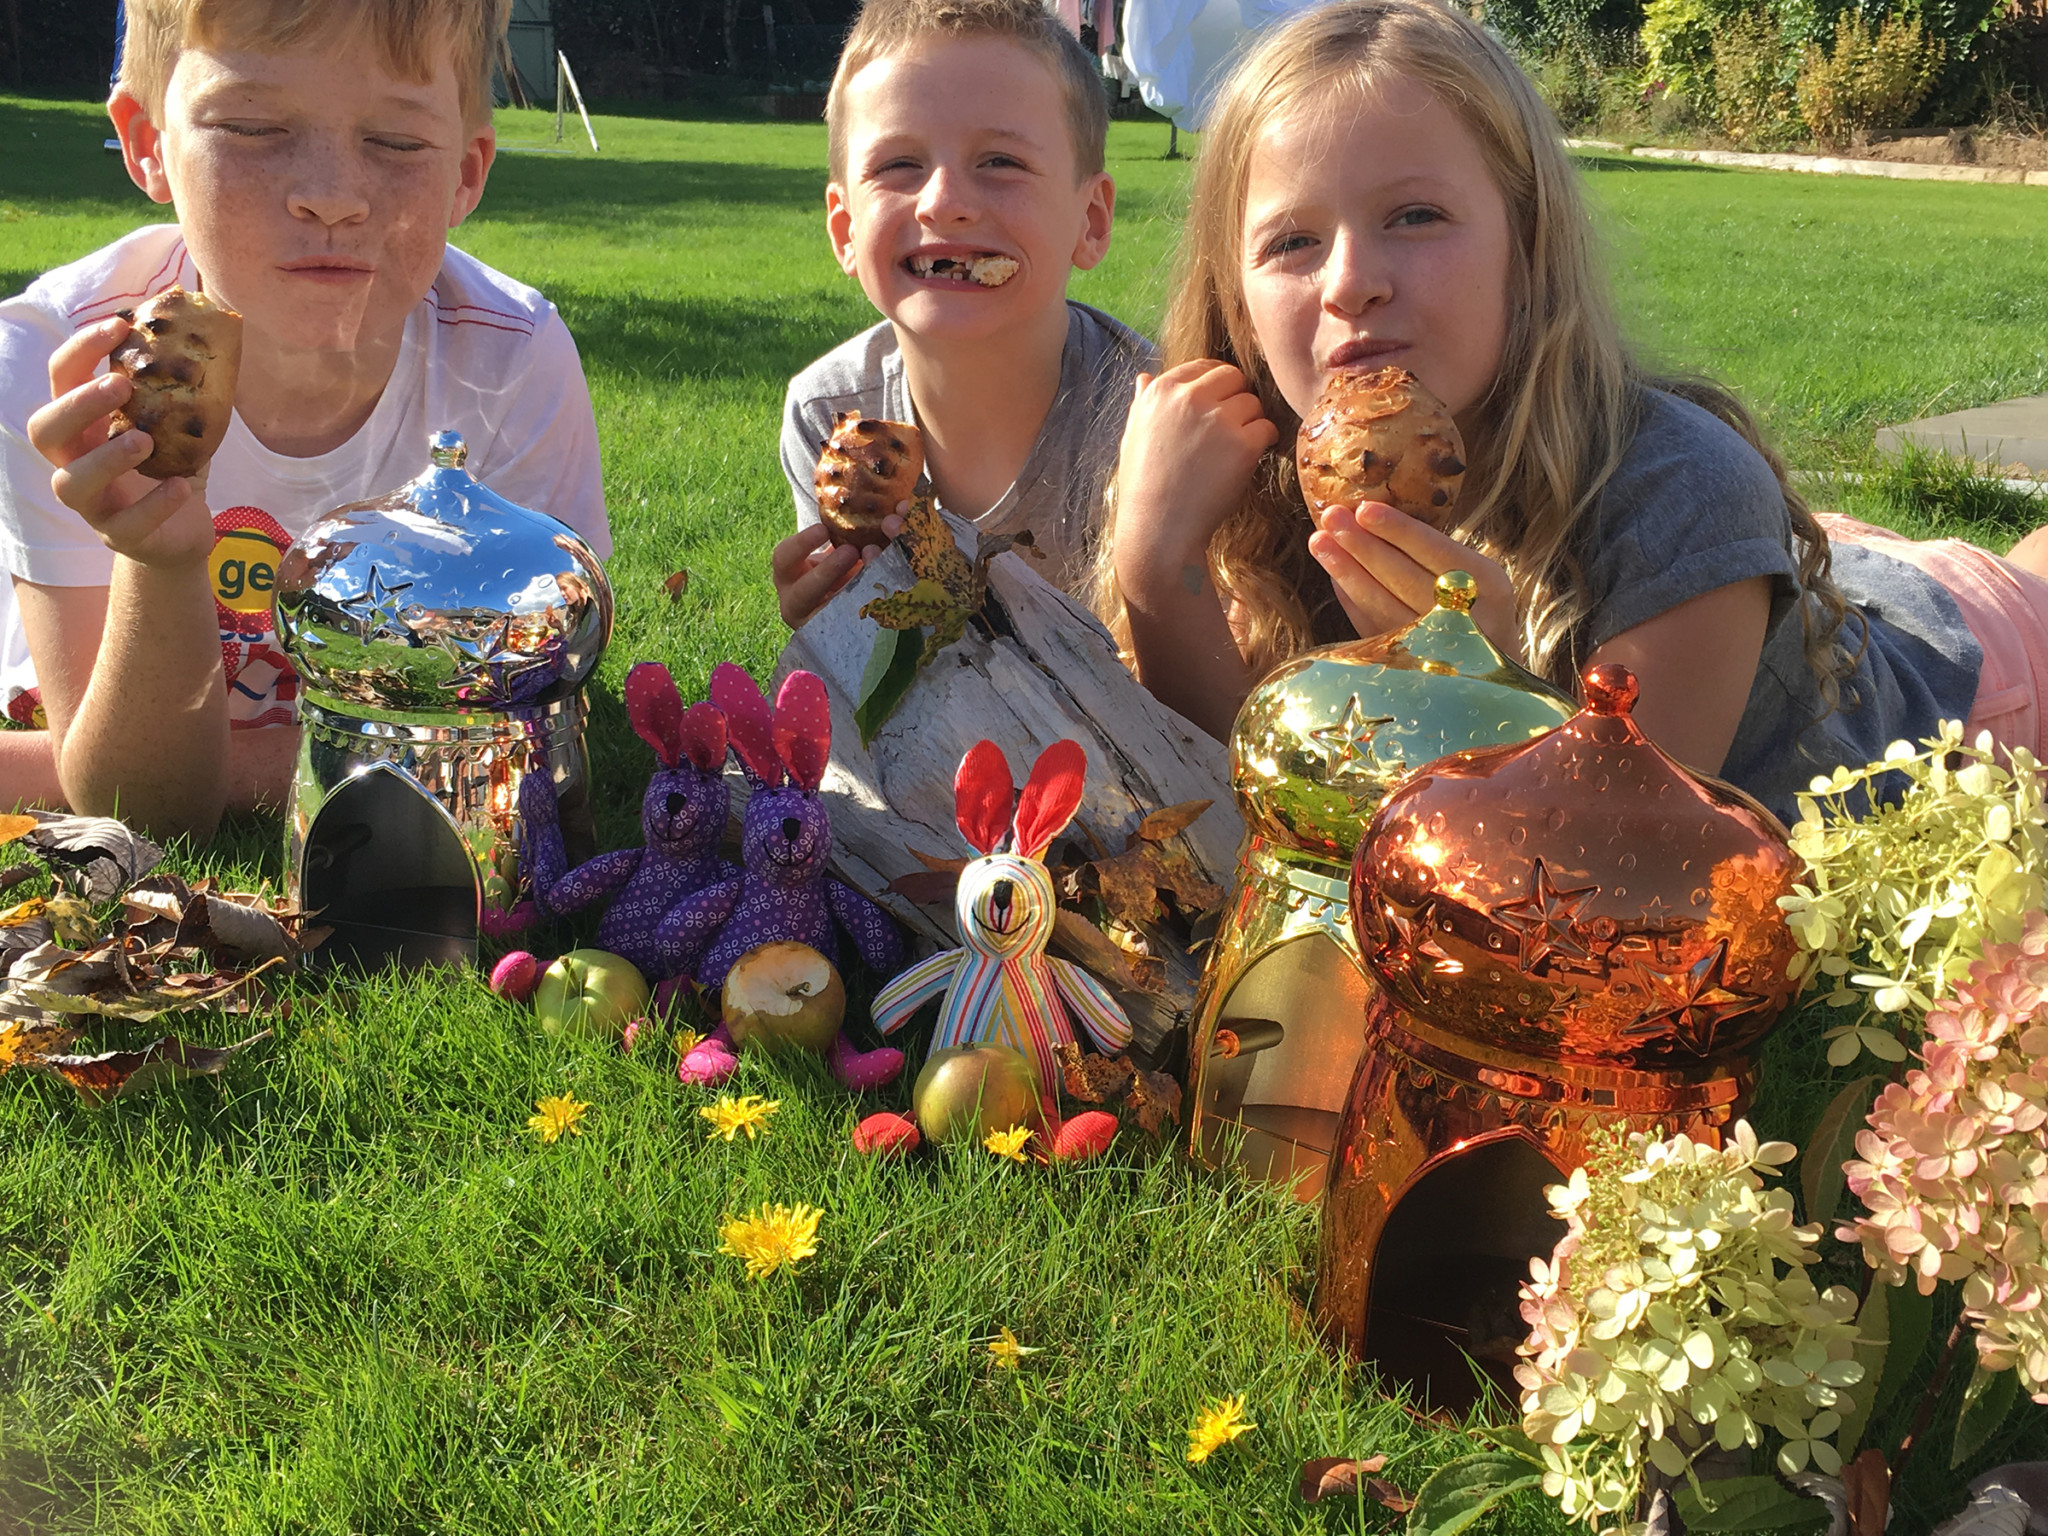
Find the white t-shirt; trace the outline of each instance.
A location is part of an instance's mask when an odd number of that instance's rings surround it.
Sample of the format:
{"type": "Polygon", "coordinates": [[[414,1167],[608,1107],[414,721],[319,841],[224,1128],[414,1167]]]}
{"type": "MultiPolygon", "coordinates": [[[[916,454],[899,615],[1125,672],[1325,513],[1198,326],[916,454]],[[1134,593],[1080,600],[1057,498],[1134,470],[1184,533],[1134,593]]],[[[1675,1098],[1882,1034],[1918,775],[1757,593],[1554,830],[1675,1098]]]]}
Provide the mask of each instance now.
{"type": "MultiPolygon", "coordinates": [[[[433,287],[408,317],[393,374],[369,419],[344,445],[314,458],[290,458],[264,448],[236,414],[211,465],[206,490],[218,534],[211,561],[233,723],[239,729],[295,720],[297,682],[271,628],[271,596],[278,559],[290,542],[327,510],[396,490],[429,467],[429,437],[443,428],[460,432],[468,446],[467,469],[498,493],[569,523],[603,559],[611,552],[593,413],[576,346],[547,299],[450,246],[433,287]]],[[[71,334],[174,285],[199,290],[200,278],[175,224],[142,228],[84,259],[47,273],[20,295],[0,303],[0,568],[30,581],[57,586],[105,586],[114,557],[80,517],[54,498],[50,466],[27,441],[27,418],[49,400],[48,357],[71,334]]],[[[14,719],[26,720],[35,678],[11,583],[0,580],[0,695],[14,719]]]]}

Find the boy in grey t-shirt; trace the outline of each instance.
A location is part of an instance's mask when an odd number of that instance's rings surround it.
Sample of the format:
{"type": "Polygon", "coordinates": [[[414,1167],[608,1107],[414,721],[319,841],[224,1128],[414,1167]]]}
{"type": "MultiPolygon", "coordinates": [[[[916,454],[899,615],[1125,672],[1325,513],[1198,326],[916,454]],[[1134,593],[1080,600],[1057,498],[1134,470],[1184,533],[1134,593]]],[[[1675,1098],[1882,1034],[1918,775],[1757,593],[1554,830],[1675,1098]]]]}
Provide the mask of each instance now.
{"type": "Polygon", "coordinates": [[[1044,574],[1070,588],[1082,580],[1096,505],[1115,455],[1138,372],[1156,365],[1150,347],[1107,315],[1066,299],[1070,271],[1094,267],[1108,250],[1115,186],[1103,169],[1108,114],[1092,60],[1040,0],[868,0],[843,49],[827,105],[832,177],[827,189],[827,229],[841,265],[887,319],[835,349],[791,381],[780,451],[798,509],[799,531],[776,546],[771,564],[783,618],[799,626],[852,577],[871,551],[830,546],[816,511],[812,474],[836,413],[915,422],[923,434],[928,488],[946,509],[995,533],[1029,529],[1050,558],[1044,574]]]}
{"type": "MultiPolygon", "coordinates": [[[[1089,543],[1138,373],[1158,366],[1151,344],[1102,311],[1070,300],[1058,390],[1021,472],[999,499],[975,520],[989,534],[1013,534],[1029,528],[1046,560],[1038,569],[1046,579],[1071,591],[1084,579],[1089,543]]],[[[785,404],[780,456],[794,496],[800,530],[820,523],[812,472],[837,415],[853,410],[868,418],[917,421],[894,328],[886,320],[823,356],[791,380],[785,404]]]]}

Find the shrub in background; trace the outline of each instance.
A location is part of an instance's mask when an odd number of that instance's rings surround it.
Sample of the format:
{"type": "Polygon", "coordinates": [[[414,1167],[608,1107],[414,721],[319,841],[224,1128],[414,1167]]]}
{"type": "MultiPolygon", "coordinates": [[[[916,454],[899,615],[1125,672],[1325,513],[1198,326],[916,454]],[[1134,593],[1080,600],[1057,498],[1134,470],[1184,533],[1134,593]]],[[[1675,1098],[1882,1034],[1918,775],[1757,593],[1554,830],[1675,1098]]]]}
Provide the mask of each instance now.
{"type": "Polygon", "coordinates": [[[1733,17],[1715,32],[1712,43],[1713,93],[1716,122],[1731,141],[1744,150],[1770,150],[1790,144],[1800,136],[1801,122],[1795,88],[1796,68],[1786,50],[1779,21],[1767,11],[1755,10],[1733,17]]]}
{"type": "Polygon", "coordinates": [[[1858,130],[1905,126],[1922,103],[1939,74],[1948,49],[1941,39],[1931,34],[1918,17],[1887,16],[1874,28],[1852,12],[1839,19],[1831,49],[1810,44],[1800,65],[1795,92],[1801,117],[1814,138],[1829,148],[1843,148],[1858,130]]]}
{"type": "Polygon", "coordinates": [[[1639,39],[1645,58],[1646,80],[1699,105],[1711,102],[1714,61],[1713,43],[1716,9],[1711,0],[1648,0],[1639,39]]]}

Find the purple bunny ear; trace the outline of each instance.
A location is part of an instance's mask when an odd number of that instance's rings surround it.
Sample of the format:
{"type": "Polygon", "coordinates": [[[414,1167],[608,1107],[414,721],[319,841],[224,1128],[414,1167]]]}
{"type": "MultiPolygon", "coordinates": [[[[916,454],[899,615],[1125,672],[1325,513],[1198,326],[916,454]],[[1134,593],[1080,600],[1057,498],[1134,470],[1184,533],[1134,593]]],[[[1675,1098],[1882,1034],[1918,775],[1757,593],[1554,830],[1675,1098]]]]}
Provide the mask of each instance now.
{"type": "Polygon", "coordinates": [[[683,713],[679,728],[682,751],[700,771],[707,774],[718,771],[724,763],[728,744],[728,728],[726,718],[720,710],[708,703],[699,702],[683,713]]]}
{"type": "Polygon", "coordinates": [[[725,662],[712,669],[708,690],[711,703],[724,713],[731,746],[749,773],[768,788],[780,788],[786,779],[783,764],[777,753],[769,705],[751,676],[736,664],[725,662]]]}
{"type": "Polygon", "coordinates": [[[822,680],[808,671],[798,670],[789,674],[779,690],[774,713],[773,738],[778,754],[788,768],[792,780],[806,791],[817,791],[829,762],[831,731],[829,700],[822,680]]]}
{"type": "Polygon", "coordinates": [[[659,663],[641,662],[631,667],[625,680],[623,693],[630,721],[636,733],[652,748],[663,767],[673,769],[680,761],[684,746],[681,730],[684,716],[679,692],[667,668],[659,663]]]}

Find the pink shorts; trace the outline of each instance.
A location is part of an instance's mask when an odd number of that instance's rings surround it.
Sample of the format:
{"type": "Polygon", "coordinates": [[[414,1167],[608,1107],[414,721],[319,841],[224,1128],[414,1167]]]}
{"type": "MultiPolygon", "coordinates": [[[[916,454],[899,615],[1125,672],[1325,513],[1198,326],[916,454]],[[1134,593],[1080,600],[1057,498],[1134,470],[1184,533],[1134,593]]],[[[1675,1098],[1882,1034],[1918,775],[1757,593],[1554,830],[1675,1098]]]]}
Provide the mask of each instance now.
{"type": "Polygon", "coordinates": [[[1956,538],[1916,541],[1839,514],[1820,513],[1816,516],[1831,541],[1858,543],[1920,568],[1950,593],[1984,654],[1975,703],[1965,727],[1968,741],[1987,728],[2001,747],[2024,746],[2048,761],[2048,715],[2039,702],[2048,695],[2048,581],[1956,538]]]}

